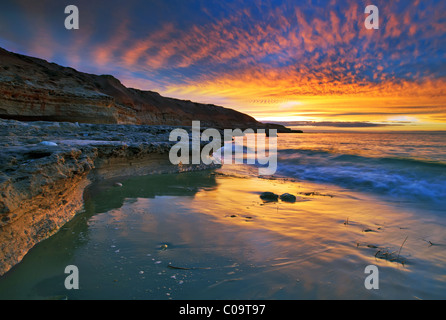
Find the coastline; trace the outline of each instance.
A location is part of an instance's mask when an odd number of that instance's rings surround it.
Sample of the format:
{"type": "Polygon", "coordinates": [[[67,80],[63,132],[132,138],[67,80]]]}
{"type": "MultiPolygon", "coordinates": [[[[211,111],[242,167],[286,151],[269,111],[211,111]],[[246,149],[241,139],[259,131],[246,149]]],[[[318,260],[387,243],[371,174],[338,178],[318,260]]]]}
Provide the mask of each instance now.
{"type": "Polygon", "coordinates": [[[119,178],[135,175],[145,175],[157,173],[172,173],[213,168],[218,166],[201,164],[193,165],[172,165],[169,160],[168,153],[172,144],[168,138],[172,126],[116,125],[83,124],[63,122],[23,122],[12,120],[0,120],[2,154],[0,160],[2,171],[0,178],[0,277],[23,259],[27,252],[38,243],[56,233],[64,224],[72,219],[83,207],[83,192],[91,183],[102,179],[119,178]]]}

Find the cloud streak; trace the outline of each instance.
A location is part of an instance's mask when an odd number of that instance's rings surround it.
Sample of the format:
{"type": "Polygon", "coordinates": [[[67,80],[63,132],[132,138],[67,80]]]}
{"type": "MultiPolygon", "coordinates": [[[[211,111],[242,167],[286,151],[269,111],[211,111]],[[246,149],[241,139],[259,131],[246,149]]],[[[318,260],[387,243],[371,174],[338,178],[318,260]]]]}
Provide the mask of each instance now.
{"type": "Polygon", "coordinates": [[[28,5],[22,0],[21,11],[15,14],[27,18],[23,28],[31,30],[29,38],[21,41],[21,30],[5,32],[4,43],[14,43],[28,53],[76,64],[82,71],[114,74],[126,84],[144,89],[156,90],[166,95],[212,103],[222,103],[258,117],[295,115],[304,109],[311,109],[314,117],[345,116],[347,120],[379,120],[394,113],[419,116],[427,121],[441,122],[446,116],[446,69],[444,62],[446,55],[446,22],[444,16],[446,5],[444,1],[374,1],[380,10],[380,30],[367,30],[364,26],[364,3],[351,0],[328,1],[321,4],[315,1],[298,2],[282,0],[245,2],[236,0],[229,3],[205,1],[130,1],[124,6],[118,1],[108,2],[109,12],[98,4],[92,5],[85,1],[79,1],[81,14],[89,9],[81,21],[85,27],[77,35],[55,27],[47,15],[56,15],[54,1],[47,0],[38,17],[30,18],[36,5],[28,5]]]}
{"type": "Polygon", "coordinates": [[[360,122],[345,122],[339,121],[340,122],[327,121],[322,121],[318,122],[314,121],[290,121],[286,122],[269,122],[274,123],[281,124],[287,126],[298,126],[303,127],[307,126],[318,127],[329,127],[352,128],[361,128],[380,127],[398,125],[402,124],[382,123],[360,122]]]}

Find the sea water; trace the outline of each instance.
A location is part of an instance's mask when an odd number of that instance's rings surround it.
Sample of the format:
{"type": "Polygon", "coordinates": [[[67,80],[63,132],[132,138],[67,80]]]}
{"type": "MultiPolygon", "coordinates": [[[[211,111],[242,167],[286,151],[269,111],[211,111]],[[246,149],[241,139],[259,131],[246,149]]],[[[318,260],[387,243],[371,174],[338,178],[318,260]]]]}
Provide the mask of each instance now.
{"type": "Polygon", "coordinates": [[[281,140],[278,161],[279,168],[278,173],[303,180],[335,184],[356,190],[371,192],[415,200],[437,202],[444,202],[446,198],[446,132],[388,133],[360,133],[339,132],[335,133],[310,133],[299,136],[293,135],[284,135],[281,140]]]}

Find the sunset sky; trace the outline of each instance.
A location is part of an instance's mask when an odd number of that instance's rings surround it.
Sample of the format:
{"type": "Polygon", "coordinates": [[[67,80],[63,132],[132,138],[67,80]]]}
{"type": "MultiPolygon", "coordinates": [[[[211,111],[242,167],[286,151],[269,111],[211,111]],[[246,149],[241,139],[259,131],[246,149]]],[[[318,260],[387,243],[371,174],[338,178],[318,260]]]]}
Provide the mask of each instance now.
{"type": "Polygon", "coordinates": [[[392,125],[396,128],[446,130],[446,1],[425,0],[421,1],[347,1],[300,1],[296,0],[246,1],[179,0],[77,1],[2,1],[0,5],[0,46],[7,50],[37,57],[85,72],[99,74],[112,74],[126,86],[155,91],[166,96],[225,106],[247,113],[259,120],[347,122],[370,122],[392,125]],[[78,5],[80,15],[80,30],[65,30],[65,5],[78,5]],[[364,9],[369,3],[379,7],[379,30],[366,30],[364,9]]]}

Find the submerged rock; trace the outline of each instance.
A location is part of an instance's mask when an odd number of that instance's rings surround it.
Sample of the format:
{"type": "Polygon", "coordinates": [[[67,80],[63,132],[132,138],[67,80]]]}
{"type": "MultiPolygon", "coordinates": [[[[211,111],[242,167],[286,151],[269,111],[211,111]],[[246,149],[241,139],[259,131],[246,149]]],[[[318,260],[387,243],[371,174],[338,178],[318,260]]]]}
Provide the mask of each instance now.
{"type": "Polygon", "coordinates": [[[279,197],[278,195],[272,192],[263,192],[260,196],[261,199],[265,201],[277,201],[279,197]]]}
{"type": "Polygon", "coordinates": [[[293,195],[288,193],[283,193],[285,194],[280,195],[280,199],[285,202],[295,202],[296,200],[296,196],[293,195]]]}

